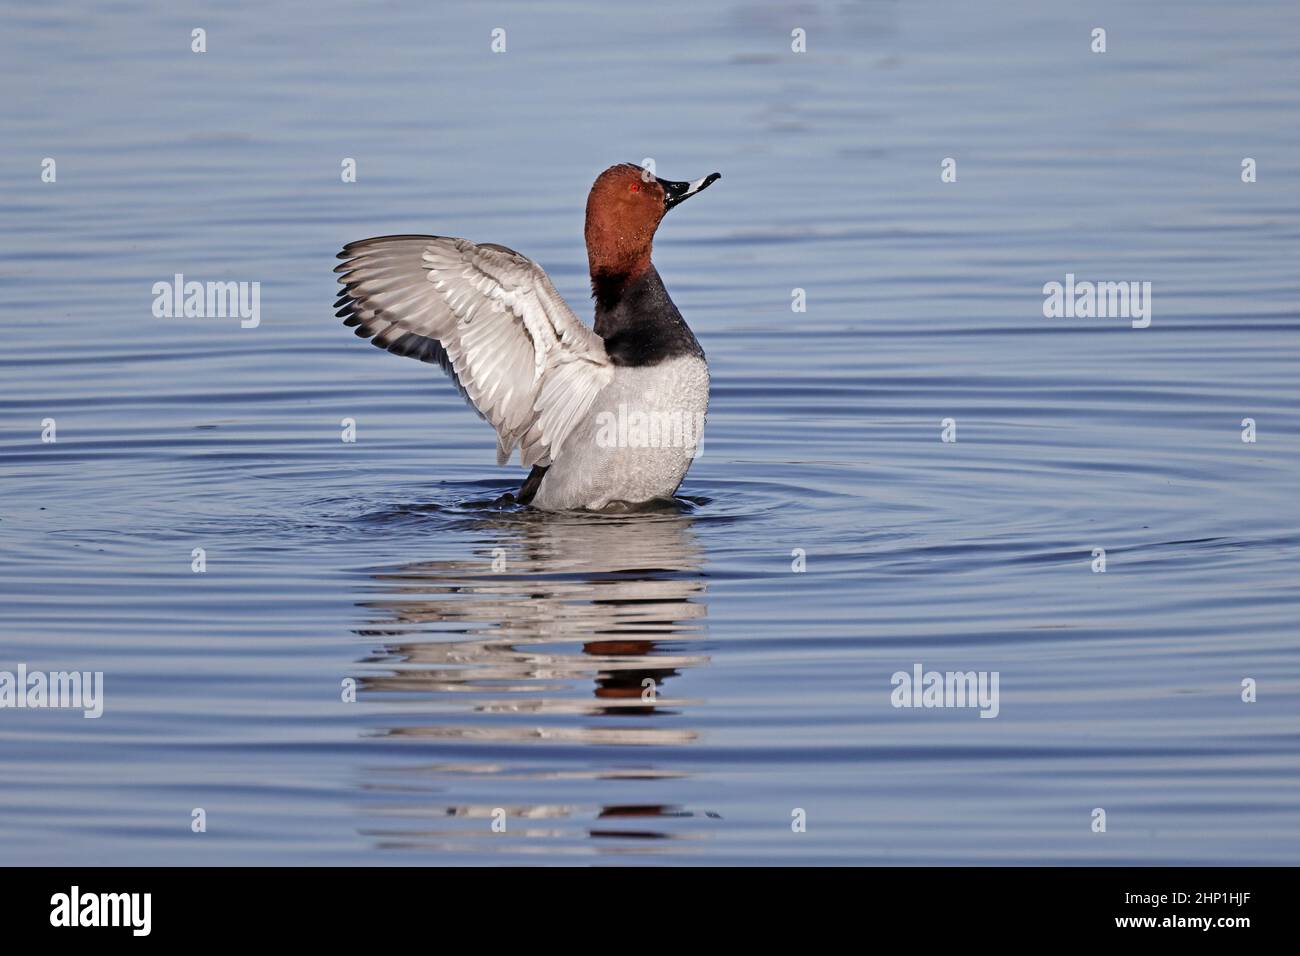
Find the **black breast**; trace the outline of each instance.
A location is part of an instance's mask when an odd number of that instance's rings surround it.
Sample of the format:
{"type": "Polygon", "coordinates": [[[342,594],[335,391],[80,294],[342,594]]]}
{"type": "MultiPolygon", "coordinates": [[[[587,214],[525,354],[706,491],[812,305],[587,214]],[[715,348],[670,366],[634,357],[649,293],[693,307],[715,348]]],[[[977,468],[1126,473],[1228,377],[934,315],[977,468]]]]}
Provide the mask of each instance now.
{"type": "Polygon", "coordinates": [[[632,366],[654,365],[672,358],[688,355],[704,357],[703,350],[668,294],[655,268],[651,265],[642,274],[630,279],[625,275],[605,273],[592,276],[593,294],[596,301],[595,330],[603,339],[607,354],[615,365],[632,366]]]}

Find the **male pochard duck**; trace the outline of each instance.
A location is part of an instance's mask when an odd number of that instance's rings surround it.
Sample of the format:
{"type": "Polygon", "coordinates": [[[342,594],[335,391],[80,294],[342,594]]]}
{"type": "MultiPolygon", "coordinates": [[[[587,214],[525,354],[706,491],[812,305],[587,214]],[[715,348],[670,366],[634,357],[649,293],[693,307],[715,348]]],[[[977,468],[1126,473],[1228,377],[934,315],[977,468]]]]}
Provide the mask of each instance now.
{"type": "Polygon", "coordinates": [[[595,181],[586,203],[585,236],[595,308],[594,332],[564,303],[540,265],[504,246],[456,238],[413,235],[379,237],[348,243],[341,252],[339,314],[356,334],[389,351],[441,366],[471,405],[497,431],[497,462],[504,465],[518,445],[521,465],[532,468],[516,499],[544,511],[600,510],[614,504],[633,504],[674,495],[698,451],[709,388],[709,373],[703,350],[668,294],[651,260],[652,241],[664,213],[721,178],[717,172],[693,182],[665,181],[630,163],[607,168],[595,181]]]}

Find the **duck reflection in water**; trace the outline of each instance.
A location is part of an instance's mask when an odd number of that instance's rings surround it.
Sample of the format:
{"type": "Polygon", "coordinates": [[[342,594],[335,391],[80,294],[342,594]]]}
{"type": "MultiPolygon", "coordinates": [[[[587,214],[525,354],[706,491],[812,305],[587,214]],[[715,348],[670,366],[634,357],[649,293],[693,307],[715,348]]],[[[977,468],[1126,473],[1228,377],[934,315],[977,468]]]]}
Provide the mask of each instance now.
{"type": "MultiPolygon", "coordinates": [[[[466,519],[457,536],[474,535],[480,543],[472,558],[422,562],[371,572],[378,594],[361,602],[370,624],[358,634],[383,642],[366,664],[358,682],[362,700],[401,702],[400,725],[392,726],[394,710],[383,711],[376,735],[387,740],[418,740],[447,752],[447,761],[400,769],[403,792],[429,776],[441,782],[434,790],[445,794],[447,780],[484,777],[552,781],[586,778],[628,781],[684,776],[684,772],[645,765],[646,746],[688,746],[699,734],[679,721],[697,701],[673,696],[666,684],[709,659],[690,650],[705,634],[707,606],[703,557],[689,515],[676,506],[671,511],[615,517],[541,515],[523,511],[486,513],[466,519]],[[518,745],[541,742],[590,745],[600,752],[578,756],[570,748],[519,752],[518,745]]],[[[592,815],[603,820],[632,817],[691,817],[697,814],[674,805],[639,802],[588,807],[521,802],[507,808],[508,816],[531,819],[592,815]]],[[[482,817],[493,808],[472,804],[442,810],[451,816],[482,817]]],[[[593,826],[586,835],[669,836],[593,826]]],[[[522,797],[538,789],[512,783],[522,797]]]]}

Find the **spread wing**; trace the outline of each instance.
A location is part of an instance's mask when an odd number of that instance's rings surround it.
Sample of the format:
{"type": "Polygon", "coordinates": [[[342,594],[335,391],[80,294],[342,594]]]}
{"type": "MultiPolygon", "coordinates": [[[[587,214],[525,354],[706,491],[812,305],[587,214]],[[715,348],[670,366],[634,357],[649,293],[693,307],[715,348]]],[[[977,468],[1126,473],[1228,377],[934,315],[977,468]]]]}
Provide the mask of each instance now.
{"type": "Polygon", "coordinates": [[[495,244],[477,244],[458,238],[423,236],[389,236],[349,243],[338,256],[345,261],[334,269],[345,288],[336,304],[339,316],[361,336],[390,351],[442,366],[472,406],[495,428],[498,438],[498,464],[504,464],[518,444],[522,466],[549,465],[614,373],[601,339],[575,316],[538,265],[514,251],[495,244]]]}

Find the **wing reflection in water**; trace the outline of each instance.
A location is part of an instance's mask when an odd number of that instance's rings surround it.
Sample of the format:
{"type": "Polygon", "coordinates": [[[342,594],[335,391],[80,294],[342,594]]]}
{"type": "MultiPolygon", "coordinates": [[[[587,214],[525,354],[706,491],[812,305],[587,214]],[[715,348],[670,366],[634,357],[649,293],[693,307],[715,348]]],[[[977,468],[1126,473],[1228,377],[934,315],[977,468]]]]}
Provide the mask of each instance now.
{"type": "Polygon", "coordinates": [[[419,753],[446,760],[369,771],[365,788],[372,796],[401,797],[405,805],[378,808],[383,816],[439,817],[440,829],[371,829],[381,846],[453,848],[471,837],[491,836],[492,814],[532,823],[506,832],[563,844],[566,838],[623,837],[640,841],[689,835],[607,825],[611,818],[706,819],[710,814],[636,797],[607,804],[536,798],[576,796],[591,798],[593,780],[624,789],[686,776],[684,772],[652,765],[647,748],[689,746],[699,734],[681,723],[695,701],[672,695],[672,680],[709,659],[692,649],[703,639],[707,609],[702,554],[687,514],[674,512],[605,517],[496,513],[475,517],[457,536],[478,543],[468,559],[414,563],[372,573],[377,594],[362,602],[369,624],[360,634],[382,642],[357,679],[362,701],[394,703],[375,734],[386,741],[420,743],[419,753]],[[431,805],[460,791],[487,801],[431,805]]]}

